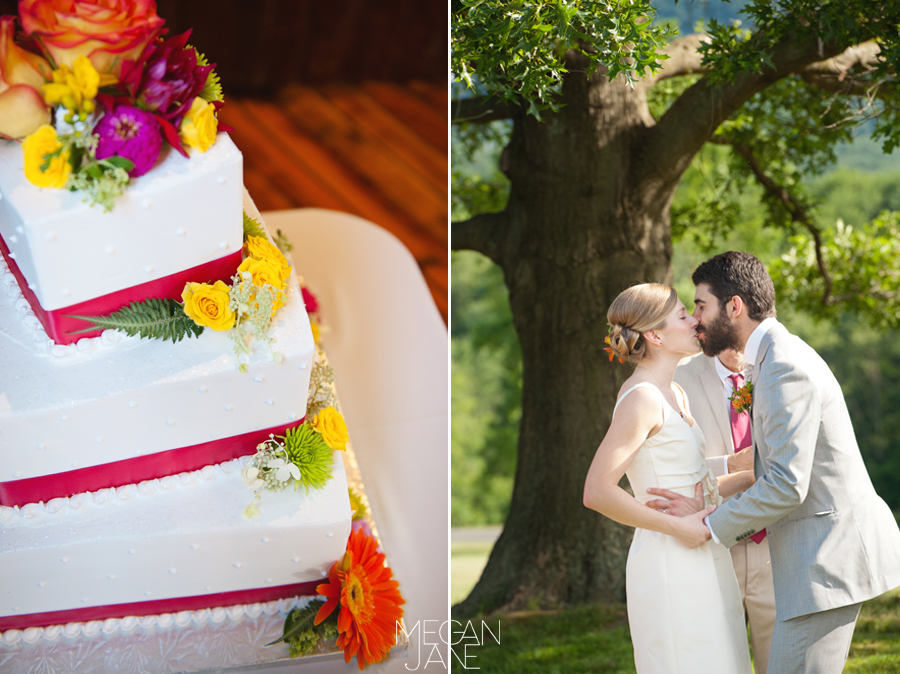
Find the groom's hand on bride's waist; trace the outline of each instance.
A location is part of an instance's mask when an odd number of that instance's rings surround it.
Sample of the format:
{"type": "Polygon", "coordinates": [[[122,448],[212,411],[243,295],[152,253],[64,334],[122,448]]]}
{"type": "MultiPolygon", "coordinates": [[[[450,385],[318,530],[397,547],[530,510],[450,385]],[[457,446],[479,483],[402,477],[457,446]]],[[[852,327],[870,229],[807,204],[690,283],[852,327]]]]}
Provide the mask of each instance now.
{"type": "Polygon", "coordinates": [[[669,490],[660,488],[648,488],[647,492],[652,495],[662,497],[661,499],[657,499],[646,502],[647,506],[664,514],[682,517],[696,513],[704,509],[703,485],[699,481],[695,486],[694,498],[690,498],[669,490]]]}

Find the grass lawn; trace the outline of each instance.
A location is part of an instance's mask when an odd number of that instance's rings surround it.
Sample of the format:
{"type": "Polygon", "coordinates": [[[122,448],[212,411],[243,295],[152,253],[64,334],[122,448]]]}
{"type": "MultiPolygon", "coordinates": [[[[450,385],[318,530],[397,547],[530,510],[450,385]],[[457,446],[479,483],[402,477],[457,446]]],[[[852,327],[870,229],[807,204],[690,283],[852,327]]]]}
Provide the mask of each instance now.
{"type": "MultiPolygon", "coordinates": [[[[548,612],[512,613],[484,619],[493,634],[499,631],[500,645],[488,636],[480,646],[470,639],[466,652],[458,644],[451,656],[451,670],[459,674],[466,671],[458,659],[468,653],[466,664],[469,669],[479,668],[482,672],[506,674],[634,673],[633,653],[624,605],[591,604],[548,612]]],[[[844,670],[845,674],[900,674],[900,589],[864,604],[856,628],[848,662],[844,670]]],[[[453,603],[461,601],[475,584],[487,559],[490,543],[467,543],[451,544],[451,594],[453,603]]],[[[477,633],[481,634],[479,619],[472,621],[477,633]]]]}

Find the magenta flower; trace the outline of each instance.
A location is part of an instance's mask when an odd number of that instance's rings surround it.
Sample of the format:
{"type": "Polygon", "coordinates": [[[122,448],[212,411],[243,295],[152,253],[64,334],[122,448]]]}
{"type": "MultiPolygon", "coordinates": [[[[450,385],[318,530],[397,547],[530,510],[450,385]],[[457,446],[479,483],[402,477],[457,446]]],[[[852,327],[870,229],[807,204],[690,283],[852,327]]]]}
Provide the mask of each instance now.
{"type": "Polygon", "coordinates": [[[213,69],[215,64],[204,66],[198,65],[196,50],[186,45],[192,31],[188,31],[163,41],[159,40],[149,43],[137,61],[124,61],[119,84],[141,108],[154,112],[177,128],[184,114],[189,110],[194,99],[204,88],[208,75],[213,69]]]}
{"type": "Polygon", "coordinates": [[[308,314],[313,314],[317,313],[319,308],[317,298],[305,287],[301,287],[302,297],[308,314]]]}
{"type": "Polygon", "coordinates": [[[96,159],[105,159],[116,155],[128,159],[134,163],[134,168],[128,173],[132,178],[146,174],[153,166],[160,153],[162,142],[159,123],[152,114],[128,105],[117,105],[111,112],[107,112],[97,125],[94,132],[100,136],[96,154],[96,159]]]}

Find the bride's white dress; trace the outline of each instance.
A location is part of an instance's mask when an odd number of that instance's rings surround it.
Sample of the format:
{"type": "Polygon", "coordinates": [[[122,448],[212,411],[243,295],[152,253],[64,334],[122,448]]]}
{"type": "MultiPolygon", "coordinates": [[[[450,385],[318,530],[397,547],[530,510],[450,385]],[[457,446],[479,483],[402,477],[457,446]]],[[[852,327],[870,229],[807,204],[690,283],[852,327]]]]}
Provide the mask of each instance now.
{"type": "MultiPolygon", "coordinates": [[[[672,536],[636,527],[626,566],[627,609],[638,674],[698,674],[708,672],[718,674],[751,674],[751,669],[746,629],[740,594],[729,551],[723,546],[711,540],[695,549],[689,549],[672,536]]],[[[650,487],[661,487],[692,498],[697,481],[703,481],[706,504],[720,503],[715,477],[711,475],[703,460],[703,435],[695,422],[692,426],[681,414],[667,403],[658,388],[648,383],[641,383],[623,393],[620,401],[638,387],[649,387],[658,393],[663,409],[664,421],[661,430],[640,447],[626,473],[636,499],[645,502],[656,498],[645,491],[650,487]]],[[[676,385],[673,390],[686,409],[684,394],[676,385]]]]}

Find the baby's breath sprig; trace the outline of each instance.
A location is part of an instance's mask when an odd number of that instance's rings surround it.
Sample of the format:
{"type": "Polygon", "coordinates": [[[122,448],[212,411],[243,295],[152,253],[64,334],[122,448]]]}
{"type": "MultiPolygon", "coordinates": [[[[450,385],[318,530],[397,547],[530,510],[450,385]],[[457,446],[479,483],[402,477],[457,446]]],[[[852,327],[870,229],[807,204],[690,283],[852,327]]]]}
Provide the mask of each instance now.
{"type": "Polygon", "coordinates": [[[324,409],[331,406],[338,406],[333,385],[334,379],[334,373],[333,368],[317,360],[311,372],[307,406],[307,417],[313,417],[324,409]]]}
{"type": "Polygon", "coordinates": [[[232,279],[232,285],[229,295],[229,307],[236,317],[234,328],[231,332],[236,357],[241,371],[245,371],[251,349],[251,345],[254,340],[259,340],[267,346],[277,364],[282,363],[283,355],[273,350],[271,338],[266,334],[271,325],[272,315],[275,304],[283,292],[268,284],[262,286],[254,285],[251,272],[237,272],[232,279]]]}

